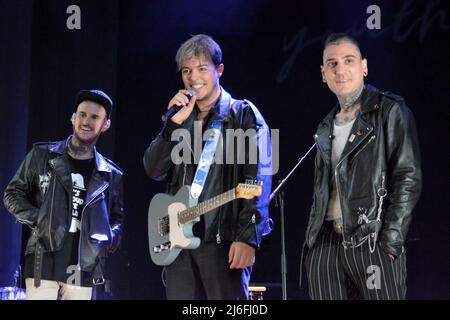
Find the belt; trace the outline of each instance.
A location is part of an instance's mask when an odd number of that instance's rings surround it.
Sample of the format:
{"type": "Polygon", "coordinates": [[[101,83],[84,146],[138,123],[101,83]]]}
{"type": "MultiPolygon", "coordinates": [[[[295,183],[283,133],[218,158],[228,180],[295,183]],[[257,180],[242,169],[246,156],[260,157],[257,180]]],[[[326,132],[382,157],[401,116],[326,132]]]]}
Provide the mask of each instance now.
{"type": "Polygon", "coordinates": [[[42,273],[42,268],[43,258],[44,248],[38,238],[36,242],[35,254],[34,261],[34,270],[33,274],[34,280],[34,285],[37,289],[40,286],[42,273]]]}

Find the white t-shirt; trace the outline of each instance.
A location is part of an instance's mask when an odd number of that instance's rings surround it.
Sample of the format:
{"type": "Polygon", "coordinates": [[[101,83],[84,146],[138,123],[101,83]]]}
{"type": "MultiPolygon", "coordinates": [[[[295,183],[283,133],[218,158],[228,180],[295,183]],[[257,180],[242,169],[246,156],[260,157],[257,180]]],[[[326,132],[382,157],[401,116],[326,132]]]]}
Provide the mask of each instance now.
{"type": "Polygon", "coordinates": [[[335,168],[339,161],[347,141],[347,140],[355,119],[348,123],[341,126],[334,124],[333,132],[332,149],[331,155],[332,171],[332,177],[331,184],[332,188],[328,205],[326,220],[332,221],[337,219],[342,218],[342,213],[340,204],[339,197],[337,190],[335,178],[335,168]]]}

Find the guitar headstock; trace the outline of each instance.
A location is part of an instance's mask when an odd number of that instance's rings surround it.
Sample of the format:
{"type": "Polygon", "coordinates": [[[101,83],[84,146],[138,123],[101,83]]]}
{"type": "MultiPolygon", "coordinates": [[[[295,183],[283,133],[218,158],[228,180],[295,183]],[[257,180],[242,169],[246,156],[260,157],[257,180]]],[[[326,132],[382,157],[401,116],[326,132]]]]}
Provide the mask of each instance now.
{"type": "Polygon", "coordinates": [[[262,192],[262,187],[260,183],[256,182],[248,183],[250,182],[246,183],[240,183],[235,189],[236,198],[252,199],[252,198],[260,196],[262,192]]]}

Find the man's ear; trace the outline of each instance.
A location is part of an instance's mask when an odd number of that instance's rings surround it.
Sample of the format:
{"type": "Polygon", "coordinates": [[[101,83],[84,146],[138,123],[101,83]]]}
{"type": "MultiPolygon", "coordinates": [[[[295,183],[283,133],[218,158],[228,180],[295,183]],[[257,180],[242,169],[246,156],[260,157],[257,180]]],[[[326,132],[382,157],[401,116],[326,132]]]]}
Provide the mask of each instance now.
{"type": "Polygon", "coordinates": [[[104,123],[102,128],[101,131],[101,132],[105,132],[106,131],[110,128],[111,124],[111,120],[109,119],[107,119],[105,123],[104,123]]]}
{"type": "Polygon", "coordinates": [[[217,67],[217,72],[219,77],[221,77],[222,74],[224,70],[224,64],[219,64],[217,67]]]}
{"type": "Polygon", "coordinates": [[[76,115],[77,114],[73,113],[70,120],[73,126],[74,124],[75,126],[75,121],[76,115]]]}
{"type": "Polygon", "coordinates": [[[362,65],[364,76],[367,76],[368,74],[368,63],[366,58],[362,59],[362,65]]]}

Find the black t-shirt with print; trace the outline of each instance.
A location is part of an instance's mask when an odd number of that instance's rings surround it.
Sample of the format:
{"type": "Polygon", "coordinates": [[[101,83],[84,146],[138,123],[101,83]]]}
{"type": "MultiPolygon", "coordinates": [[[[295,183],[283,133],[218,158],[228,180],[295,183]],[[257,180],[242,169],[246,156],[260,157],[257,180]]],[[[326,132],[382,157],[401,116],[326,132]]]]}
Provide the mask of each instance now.
{"type": "MultiPolygon", "coordinates": [[[[50,280],[59,281],[70,284],[85,286],[87,287],[92,286],[92,276],[87,272],[78,273],[78,257],[80,233],[80,229],[82,218],[82,214],[88,186],[91,178],[94,166],[94,159],[80,160],[68,156],[70,164],[70,168],[72,184],[72,197],[70,206],[71,210],[70,215],[70,225],[65,237],[62,248],[58,251],[44,253],[42,274],[41,278],[45,280],[50,280]]],[[[25,277],[33,277],[34,254],[25,256],[25,277]]]]}

